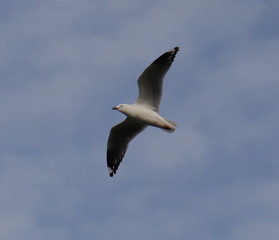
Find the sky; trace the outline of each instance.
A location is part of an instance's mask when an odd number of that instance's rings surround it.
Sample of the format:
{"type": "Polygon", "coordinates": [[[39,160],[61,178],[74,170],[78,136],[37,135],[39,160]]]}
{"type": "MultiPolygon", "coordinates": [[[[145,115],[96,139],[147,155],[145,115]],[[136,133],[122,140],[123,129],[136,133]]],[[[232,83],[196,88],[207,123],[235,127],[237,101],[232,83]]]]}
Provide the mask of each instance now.
{"type": "Polygon", "coordinates": [[[279,2],[275,0],[175,0],[171,1],[123,0],[116,1],[110,0],[52,0],[44,1],[24,0],[0,0],[0,166],[0,239],[11,240],[26,239],[31,240],[120,239],[235,240],[277,240],[279,235],[279,146],[279,96],[279,27],[279,2]],[[106,165],[106,145],[110,128],[126,118],[121,114],[110,109],[121,103],[134,103],[138,93],[136,80],[143,70],[154,60],[166,51],[176,46],[180,49],[165,79],[160,111],[162,116],[177,122],[178,128],[172,135],[155,128],[149,127],[132,141],[116,175],[110,179],[106,165]]]}

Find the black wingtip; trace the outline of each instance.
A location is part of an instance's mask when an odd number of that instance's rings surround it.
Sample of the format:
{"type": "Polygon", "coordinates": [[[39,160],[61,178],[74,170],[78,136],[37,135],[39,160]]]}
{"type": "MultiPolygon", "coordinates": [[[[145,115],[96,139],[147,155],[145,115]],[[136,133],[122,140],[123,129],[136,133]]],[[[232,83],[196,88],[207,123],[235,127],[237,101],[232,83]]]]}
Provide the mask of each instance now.
{"type": "Polygon", "coordinates": [[[114,167],[115,168],[108,167],[109,175],[111,177],[113,177],[116,173],[116,169],[117,171],[118,166],[114,167]]]}
{"type": "Polygon", "coordinates": [[[113,176],[116,172],[116,170],[108,166],[108,172],[110,177],[114,177],[113,176]]]}
{"type": "Polygon", "coordinates": [[[173,52],[174,55],[180,50],[178,46],[177,46],[172,49],[167,52],[173,52]]]}
{"type": "Polygon", "coordinates": [[[173,52],[172,55],[175,56],[179,50],[179,47],[177,46],[173,48],[173,52]]]}

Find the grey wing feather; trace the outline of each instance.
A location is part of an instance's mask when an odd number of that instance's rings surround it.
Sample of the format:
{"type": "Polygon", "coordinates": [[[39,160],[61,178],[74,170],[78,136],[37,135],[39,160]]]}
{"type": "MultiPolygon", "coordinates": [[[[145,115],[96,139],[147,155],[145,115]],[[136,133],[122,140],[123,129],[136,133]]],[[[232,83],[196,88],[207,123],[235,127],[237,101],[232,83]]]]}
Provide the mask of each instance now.
{"type": "Polygon", "coordinates": [[[146,125],[141,124],[134,121],[128,118],[125,119],[125,120],[111,129],[107,145],[107,166],[111,177],[115,174],[125,154],[130,141],[146,127],[146,125]]]}
{"type": "Polygon", "coordinates": [[[179,50],[179,48],[175,47],[162,55],[158,58],[151,64],[145,69],[138,79],[139,95],[137,99],[136,103],[147,106],[153,110],[158,111],[162,93],[162,89],[163,79],[165,75],[169,69],[171,65],[174,60],[176,54],[179,50]]]}

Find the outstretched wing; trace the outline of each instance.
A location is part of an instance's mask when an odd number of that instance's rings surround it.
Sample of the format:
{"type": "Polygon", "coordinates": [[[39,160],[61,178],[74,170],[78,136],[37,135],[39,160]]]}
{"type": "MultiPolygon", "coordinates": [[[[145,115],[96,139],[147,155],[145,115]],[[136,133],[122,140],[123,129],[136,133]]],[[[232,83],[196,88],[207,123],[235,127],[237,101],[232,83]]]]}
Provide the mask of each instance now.
{"type": "Polygon", "coordinates": [[[109,173],[111,177],[115,174],[126,152],[129,142],[147,126],[134,121],[128,118],[125,119],[125,120],[111,129],[107,145],[107,165],[109,173]]]}
{"type": "Polygon", "coordinates": [[[152,109],[158,112],[162,93],[163,78],[169,69],[171,65],[174,60],[176,54],[180,48],[176,47],[166,52],[158,58],[150,65],[143,72],[138,79],[139,95],[136,103],[143,105],[152,109]]]}

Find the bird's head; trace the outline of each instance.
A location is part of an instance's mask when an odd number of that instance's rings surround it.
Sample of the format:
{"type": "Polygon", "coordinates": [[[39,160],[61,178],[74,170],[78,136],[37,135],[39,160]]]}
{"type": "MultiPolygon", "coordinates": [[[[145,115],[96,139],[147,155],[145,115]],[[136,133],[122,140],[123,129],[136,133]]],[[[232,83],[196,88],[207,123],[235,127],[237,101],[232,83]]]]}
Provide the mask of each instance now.
{"type": "Polygon", "coordinates": [[[117,106],[112,108],[112,110],[117,110],[121,112],[125,111],[125,108],[126,104],[121,104],[117,105],[117,106]]]}

